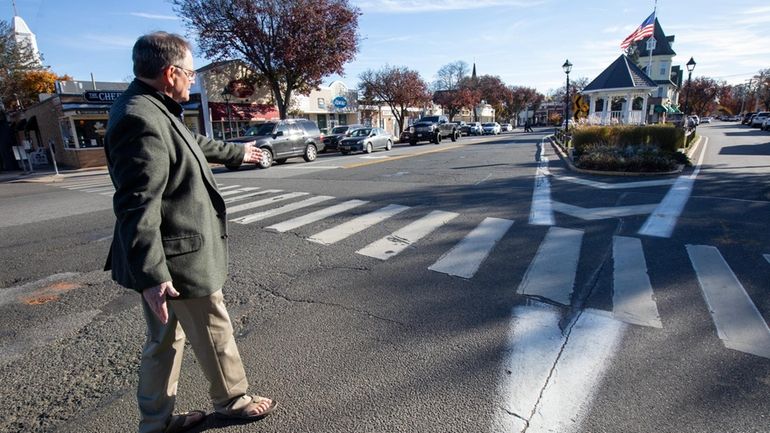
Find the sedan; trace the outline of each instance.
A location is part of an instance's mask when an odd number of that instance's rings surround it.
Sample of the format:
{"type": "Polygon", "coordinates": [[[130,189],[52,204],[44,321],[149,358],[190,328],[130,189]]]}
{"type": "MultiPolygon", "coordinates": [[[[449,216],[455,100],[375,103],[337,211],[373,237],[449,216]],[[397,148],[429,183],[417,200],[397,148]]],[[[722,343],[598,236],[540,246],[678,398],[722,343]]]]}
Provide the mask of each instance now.
{"type": "Polygon", "coordinates": [[[483,133],[483,127],[481,123],[479,122],[473,122],[469,124],[469,135],[482,135],[483,133]]]}
{"type": "Polygon", "coordinates": [[[393,144],[391,135],[381,128],[360,128],[352,131],[349,137],[344,138],[340,141],[339,148],[340,152],[345,155],[351,152],[362,151],[370,154],[373,150],[381,148],[387,151],[391,150],[393,144]]]}
{"type": "Polygon", "coordinates": [[[505,123],[501,125],[501,131],[504,132],[511,132],[513,131],[513,127],[512,124],[508,123],[505,123]]]}
{"type": "Polygon", "coordinates": [[[701,118],[700,119],[700,123],[708,123],[710,124],[712,120],[712,117],[703,117],[701,118]]]}
{"type": "Polygon", "coordinates": [[[489,134],[493,135],[497,135],[500,134],[501,130],[500,124],[496,122],[491,122],[487,123],[483,123],[483,134],[485,135],[489,134]]]}

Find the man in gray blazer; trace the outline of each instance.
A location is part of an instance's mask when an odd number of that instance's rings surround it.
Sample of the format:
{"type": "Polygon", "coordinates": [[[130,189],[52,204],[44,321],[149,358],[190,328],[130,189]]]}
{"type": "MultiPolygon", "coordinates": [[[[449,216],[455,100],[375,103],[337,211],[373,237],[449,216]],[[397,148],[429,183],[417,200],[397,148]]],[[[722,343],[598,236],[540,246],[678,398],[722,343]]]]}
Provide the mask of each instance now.
{"type": "Polygon", "coordinates": [[[247,395],[248,384],[221,291],[227,272],[227,233],[225,204],[207,162],[234,164],[259,162],[262,154],[251,142],[243,146],[217,141],[193,133],[183,124],[181,102],[189,101],[189,90],[196,77],[189,43],[180,36],[163,32],[155,32],[139,38],[133,48],[134,80],[110,110],[105,146],[110,175],[116,190],[113,200],[116,222],[113,240],[106,268],[111,269],[113,279],[123,286],[140,292],[147,328],[147,339],[142,353],[137,394],[141,418],[139,433],[182,432],[203,421],[206,412],[196,411],[172,416],[185,340],[189,340],[210,386],[209,392],[216,414],[222,417],[250,420],[260,419],[275,410],[275,402],[267,398],[247,395]]]}

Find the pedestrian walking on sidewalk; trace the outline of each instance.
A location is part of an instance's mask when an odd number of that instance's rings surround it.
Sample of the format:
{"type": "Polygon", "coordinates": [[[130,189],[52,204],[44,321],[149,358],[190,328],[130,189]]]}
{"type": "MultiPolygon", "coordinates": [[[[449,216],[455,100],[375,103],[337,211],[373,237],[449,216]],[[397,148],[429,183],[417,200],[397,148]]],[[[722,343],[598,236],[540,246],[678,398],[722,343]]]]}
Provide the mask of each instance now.
{"type": "Polygon", "coordinates": [[[114,104],[110,112],[105,145],[109,171],[115,190],[113,204],[116,220],[113,240],[105,268],[112,270],[112,278],[123,286],[140,292],[147,331],[139,369],[138,402],[140,414],[139,433],[174,433],[187,430],[205,419],[206,412],[196,411],[173,415],[184,345],[187,338],[210,385],[209,392],[216,415],[243,420],[258,420],[271,413],[277,405],[272,399],[247,395],[248,383],[222,293],[227,267],[227,246],[226,209],[208,162],[237,165],[243,162],[258,163],[263,155],[252,143],[240,145],[213,140],[190,131],[181,119],[182,103],[189,100],[189,91],[196,75],[189,43],[180,36],[163,32],[156,32],[139,37],[133,48],[133,68],[136,78],[114,104]]]}
{"type": "Polygon", "coordinates": [[[524,132],[533,132],[532,127],[531,129],[531,124],[529,120],[526,120],[525,123],[524,128],[524,132]]]}

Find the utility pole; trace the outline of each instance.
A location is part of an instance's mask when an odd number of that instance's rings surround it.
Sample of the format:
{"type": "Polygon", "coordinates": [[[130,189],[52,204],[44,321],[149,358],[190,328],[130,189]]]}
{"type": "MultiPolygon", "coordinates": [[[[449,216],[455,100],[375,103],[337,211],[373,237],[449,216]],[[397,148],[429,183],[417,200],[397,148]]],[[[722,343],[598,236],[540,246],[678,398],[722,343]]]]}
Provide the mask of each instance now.
{"type": "Polygon", "coordinates": [[[753,79],[749,79],[748,84],[744,85],[742,91],[742,102],[740,114],[744,114],[745,105],[746,99],[746,94],[750,91],[752,80],[753,79]]]}

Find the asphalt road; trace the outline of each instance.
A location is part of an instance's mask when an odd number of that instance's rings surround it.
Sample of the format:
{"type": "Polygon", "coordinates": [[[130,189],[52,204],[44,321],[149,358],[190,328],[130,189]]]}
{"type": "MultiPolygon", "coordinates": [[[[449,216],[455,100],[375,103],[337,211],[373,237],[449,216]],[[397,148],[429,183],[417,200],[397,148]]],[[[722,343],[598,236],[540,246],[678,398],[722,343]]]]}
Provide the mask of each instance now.
{"type": "MultiPolygon", "coordinates": [[[[741,320],[734,311],[756,314],[766,330],[770,315],[770,236],[767,232],[770,198],[766,175],[770,160],[770,134],[731,124],[717,123],[700,127],[702,164],[679,175],[629,178],[586,175],[569,171],[542,139],[546,132],[507,134],[411,147],[398,145],[391,151],[343,156],[327,153],[311,164],[295,159],[267,170],[215,171],[221,189],[232,201],[229,208],[290,194],[285,200],[231,212],[231,224],[230,273],[225,295],[253,392],[275,398],[282,405],[276,414],[255,424],[228,424],[211,418],[195,431],[334,432],[770,432],[770,354],[763,353],[766,335],[756,320],[741,320]],[[671,232],[665,236],[640,234],[653,217],[673,213],[662,205],[687,191],[671,232]],[[311,222],[293,219],[320,213],[346,202],[339,212],[311,222]],[[713,294],[736,293],[729,272],[745,292],[720,303],[713,294]],[[533,220],[537,201],[553,220],[545,225],[533,220]],[[375,213],[390,205],[391,215],[375,213]],[[644,292],[645,275],[652,294],[644,292]],[[710,292],[714,281],[724,284],[710,292]]],[[[104,174],[52,183],[0,183],[0,330],[0,414],[0,432],[124,432],[134,430],[138,418],[134,400],[139,353],[145,335],[138,294],[116,286],[102,270],[114,220],[104,174]]],[[[190,350],[186,351],[177,409],[209,409],[205,381],[190,350]]]]}

